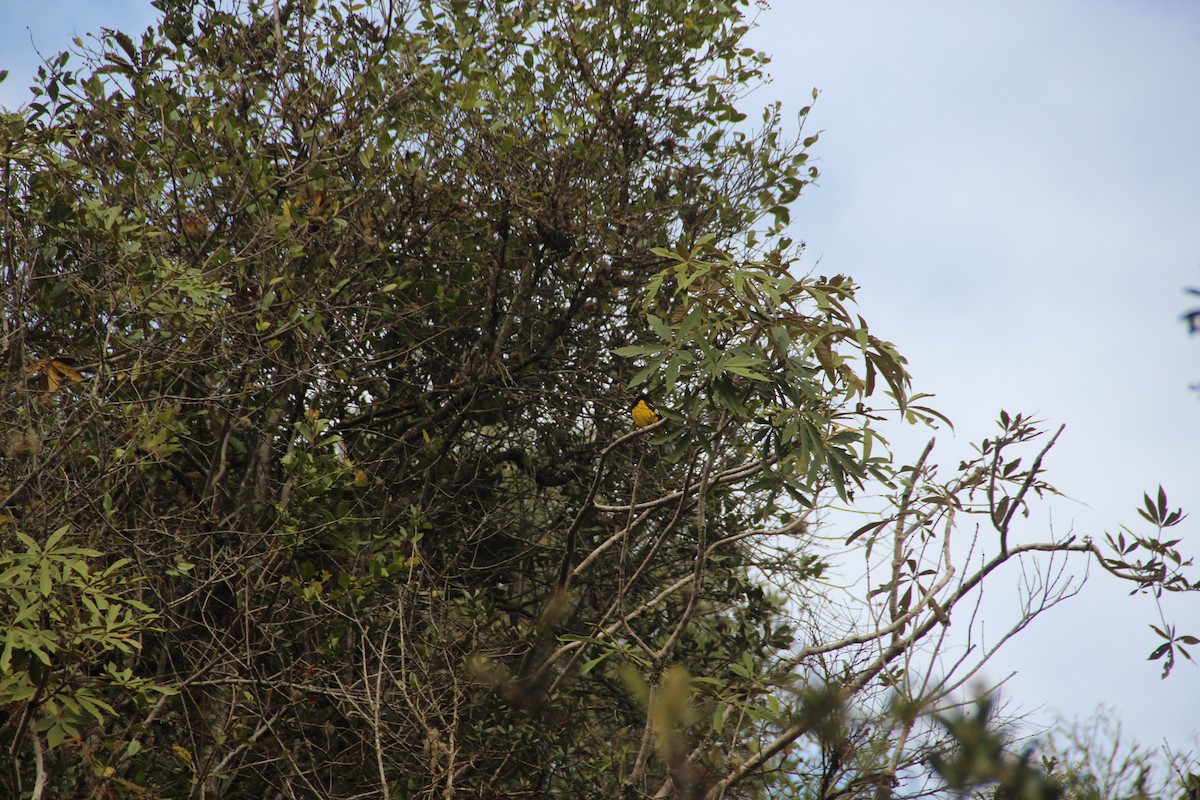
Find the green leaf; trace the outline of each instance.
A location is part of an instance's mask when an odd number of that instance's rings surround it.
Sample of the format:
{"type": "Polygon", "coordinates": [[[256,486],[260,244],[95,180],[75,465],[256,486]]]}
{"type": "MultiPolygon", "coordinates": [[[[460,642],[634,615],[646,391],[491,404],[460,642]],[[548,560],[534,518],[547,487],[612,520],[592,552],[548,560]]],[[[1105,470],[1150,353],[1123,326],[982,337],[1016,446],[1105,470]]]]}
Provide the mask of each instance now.
{"type": "Polygon", "coordinates": [[[113,31],[113,37],[127,55],[132,63],[137,63],[139,60],[139,52],[128,35],[120,31],[113,31]]]}
{"type": "Polygon", "coordinates": [[[596,666],[608,658],[611,653],[606,653],[589,660],[582,665],[580,669],[580,675],[588,675],[596,666]]]}
{"type": "Polygon", "coordinates": [[[743,367],[732,367],[726,366],[725,371],[762,382],[769,382],[771,379],[761,373],[751,369],[743,367]]]}
{"type": "Polygon", "coordinates": [[[614,349],[612,352],[616,355],[623,357],[633,357],[653,355],[657,355],[663,352],[661,345],[648,345],[630,345],[614,349]]]}
{"type": "Polygon", "coordinates": [[[661,340],[666,341],[672,341],[674,337],[673,332],[669,326],[659,317],[652,314],[648,314],[647,319],[651,327],[661,340]]]}

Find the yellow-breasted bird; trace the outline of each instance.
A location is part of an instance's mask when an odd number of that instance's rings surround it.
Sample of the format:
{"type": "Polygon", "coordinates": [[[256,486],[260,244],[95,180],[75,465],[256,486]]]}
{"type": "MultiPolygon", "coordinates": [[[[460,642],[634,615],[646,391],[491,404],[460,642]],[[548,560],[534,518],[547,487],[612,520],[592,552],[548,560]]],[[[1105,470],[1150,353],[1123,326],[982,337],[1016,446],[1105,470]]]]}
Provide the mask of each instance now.
{"type": "Polygon", "coordinates": [[[641,394],[634,402],[631,406],[630,410],[633,420],[638,427],[646,427],[654,424],[663,419],[650,403],[646,395],[641,394]]]}

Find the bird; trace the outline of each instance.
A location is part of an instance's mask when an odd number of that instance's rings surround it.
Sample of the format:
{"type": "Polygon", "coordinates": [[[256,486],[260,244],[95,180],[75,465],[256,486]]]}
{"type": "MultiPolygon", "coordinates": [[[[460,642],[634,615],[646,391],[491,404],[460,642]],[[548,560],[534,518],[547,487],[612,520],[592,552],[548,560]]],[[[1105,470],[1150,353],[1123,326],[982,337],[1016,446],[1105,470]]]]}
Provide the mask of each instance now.
{"type": "Polygon", "coordinates": [[[642,393],[634,402],[631,406],[630,410],[633,420],[638,427],[643,428],[659,422],[662,418],[650,403],[646,395],[642,393]]]}
{"type": "Polygon", "coordinates": [[[186,238],[193,242],[202,242],[208,237],[210,230],[210,222],[203,214],[193,211],[189,211],[184,213],[181,219],[181,226],[186,238]]]}

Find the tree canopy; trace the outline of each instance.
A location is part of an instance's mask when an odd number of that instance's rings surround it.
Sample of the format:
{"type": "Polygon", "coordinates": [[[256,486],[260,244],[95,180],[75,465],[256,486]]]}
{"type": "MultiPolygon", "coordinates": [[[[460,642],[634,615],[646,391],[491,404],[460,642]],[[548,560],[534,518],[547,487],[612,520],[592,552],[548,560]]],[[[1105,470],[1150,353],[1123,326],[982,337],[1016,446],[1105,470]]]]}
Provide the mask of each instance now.
{"type": "MultiPolygon", "coordinates": [[[[937,722],[998,644],[981,640],[971,610],[985,581],[1025,572],[1025,613],[1010,635],[1074,590],[1052,558],[1074,553],[1146,592],[1192,590],[1185,559],[1163,532],[1183,519],[1160,491],[1141,512],[1151,532],[1045,539],[1022,521],[1045,492],[1043,460],[1054,441],[1029,417],[1006,413],[975,459],[940,478],[929,447],[910,465],[890,453],[879,424],[942,420],[912,388],[904,358],[855,312],[851,278],[813,274],[791,234],[789,206],[817,175],[807,156],[818,135],[787,137],[781,107],[742,111],[768,60],[744,44],[754,5],[624,0],[615,3],[297,0],[280,3],[155,0],[160,22],[137,37],[109,30],[44,65],[30,106],[2,115],[4,456],[0,464],[0,605],[10,621],[0,659],[2,776],[10,796],[219,797],[879,797],[926,792],[947,727],[937,722]],[[643,430],[629,420],[630,402],[646,392],[665,419],[643,430]],[[856,588],[833,568],[850,560],[866,582],[856,588]]],[[[1155,655],[1169,669],[1196,639],[1167,627],[1155,655]]]]}

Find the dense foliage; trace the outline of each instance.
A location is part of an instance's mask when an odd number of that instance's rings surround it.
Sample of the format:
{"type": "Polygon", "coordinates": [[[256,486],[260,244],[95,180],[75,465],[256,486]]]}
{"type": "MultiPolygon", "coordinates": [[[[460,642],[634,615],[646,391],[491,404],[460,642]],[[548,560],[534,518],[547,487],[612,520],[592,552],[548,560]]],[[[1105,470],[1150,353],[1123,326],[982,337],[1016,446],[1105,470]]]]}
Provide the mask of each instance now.
{"type": "MultiPolygon", "coordinates": [[[[0,468],[0,604],[10,621],[0,662],[0,735],[10,796],[247,797],[640,797],[885,796],[929,756],[941,735],[932,719],[990,649],[930,678],[951,614],[994,570],[1038,553],[1080,552],[1147,589],[1188,589],[1173,542],[1131,534],[1107,557],[1091,541],[1019,542],[1009,531],[1044,483],[1040,461],[1011,456],[1041,434],[1026,417],[1003,415],[1000,433],[946,482],[926,461],[900,468],[873,427],[888,413],[919,423],[937,416],[911,396],[903,359],[853,312],[851,279],[803,274],[800,245],[787,238],[788,206],[816,175],[805,154],[817,137],[788,141],[774,106],[753,123],[738,108],[766,60],[741,42],[753,10],[746,3],[384,2],[155,2],[162,20],[137,40],[112,30],[45,65],[31,106],[2,116],[4,459],[0,468]],[[872,584],[857,611],[832,601],[831,560],[846,553],[866,556],[872,584]],[[976,514],[999,534],[999,548],[952,566],[955,517],[976,514]],[[627,411],[636,392],[647,391],[667,419],[638,431],[627,411]],[[828,518],[870,493],[886,503],[863,525],[828,518]]],[[[1160,496],[1147,517],[1159,533],[1180,520],[1160,496]]],[[[1052,584],[1029,605],[1030,617],[1066,594],[1052,584]]],[[[1195,641],[1171,631],[1164,658],[1195,641]]]]}

